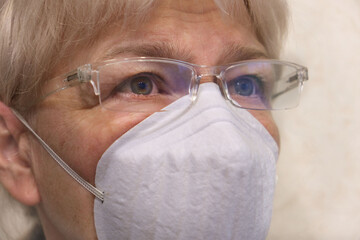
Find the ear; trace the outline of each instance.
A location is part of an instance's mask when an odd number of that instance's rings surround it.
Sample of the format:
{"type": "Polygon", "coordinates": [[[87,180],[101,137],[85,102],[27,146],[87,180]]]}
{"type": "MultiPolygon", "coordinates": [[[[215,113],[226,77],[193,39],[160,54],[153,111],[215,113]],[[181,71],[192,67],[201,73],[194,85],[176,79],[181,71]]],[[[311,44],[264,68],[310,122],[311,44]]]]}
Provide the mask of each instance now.
{"type": "Polygon", "coordinates": [[[0,101],[0,182],[15,199],[26,205],[32,206],[38,204],[40,201],[40,196],[31,167],[31,160],[26,156],[30,156],[27,151],[29,144],[26,135],[27,130],[8,107],[0,101]]]}

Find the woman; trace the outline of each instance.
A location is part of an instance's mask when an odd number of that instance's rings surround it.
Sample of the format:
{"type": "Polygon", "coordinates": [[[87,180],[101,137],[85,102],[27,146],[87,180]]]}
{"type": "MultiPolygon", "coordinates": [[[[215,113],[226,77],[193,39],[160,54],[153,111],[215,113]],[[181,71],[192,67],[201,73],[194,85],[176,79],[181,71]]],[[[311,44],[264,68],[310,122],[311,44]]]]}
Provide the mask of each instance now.
{"type": "Polygon", "coordinates": [[[280,0],[260,1],[203,0],[194,2],[185,0],[151,1],[34,1],[6,0],[1,10],[0,110],[1,128],[0,182],[12,197],[24,205],[36,208],[45,239],[265,239],[269,227],[279,140],[278,132],[269,110],[296,106],[299,90],[306,77],[306,69],[295,64],[272,60],[278,56],[286,26],[286,3],[280,0]]]}

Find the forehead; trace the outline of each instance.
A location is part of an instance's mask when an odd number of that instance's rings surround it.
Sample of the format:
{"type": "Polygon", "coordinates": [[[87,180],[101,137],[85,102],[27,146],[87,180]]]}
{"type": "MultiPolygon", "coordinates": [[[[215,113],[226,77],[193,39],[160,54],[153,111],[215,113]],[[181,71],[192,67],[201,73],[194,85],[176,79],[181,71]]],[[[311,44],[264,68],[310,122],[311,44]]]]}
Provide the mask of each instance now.
{"type": "Polygon", "coordinates": [[[129,12],[128,17],[111,22],[101,30],[99,34],[94,34],[95,38],[90,45],[86,44],[75,49],[71,49],[68,55],[73,56],[61,62],[64,68],[57,68],[53,76],[67,72],[83,64],[121,57],[143,56],[173,58],[201,65],[214,65],[262,57],[266,57],[267,53],[262,44],[259,43],[247,12],[245,5],[238,4],[238,10],[240,17],[235,18],[230,16],[222,6],[217,4],[212,0],[200,0],[196,1],[184,0],[162,0],[151,6],[143,9],[136,8],[136,13],[129,12]]]}
{"type": "MultiPolygon", "coordinates": [[[[169,0],[167,1],[160,1],[159,4],[154,6],[154,8],[149,11],[146,19],[139,27],[142,31],[151,29],[150,33],[161,32],[162,29],[166,30],[172,27],[176,28],[176,32],[179,33],[193,29],[200,33],[214,29],[221,30],[225,30],[231,27],[236,28],[245,28],[252,31],[253,34],[255,32],[252,26],[249,15],[247,13],[246,9],[239,4],[237,10],[239,13],[237,19],[234,16],[230,17],[229,13],[220,5],[215,4],[213,0],[186,1],[176,0],[169,0]],[[223,29],[216,29],[220,26],[223,29]]],[[[163,30],[163,33],[167,34],[167,32],[163,30]]]]}
{"type": "MultiPolygon", "coordinates": [[[[137,19],[133,19],[126,26],[118,22],[111,25],[105,30],[99,40],[97,49],[99,50],[95,55],[97,61],[115,58],[119,55],[126,57],[139,56],[162,57],[179,59],[185,61],[194,62],[196,58],[201,58],[200,53],[205,58],[207,54],[233,55],[234,50],[247,50],[242,53],[242,57],[235,60],[246,60],[243,58],[256,58],[266,56],[266,52],[257,39],[255,32],[251,24],[247,14],[242,17],[235,20],[231,18],[218,6],[211,0],[202,0],[197,2],[191,1],[162,1],[147,14],[146,19],[140,24],[136,24],[137,19]]],[[[209,64],[203,62],[197,64],[209,64]]]]}
{"type": "Polygon", "coordinates": [[[192,14],[201,14],[215,9],[218,8],[218,7],[214,1],[215,0],[199,0],[195,1],[191,0],[162,0],[164,1],[159,1],[158,7],[162,8],[163,7],[167,7],[167,8],[192,14]]]}

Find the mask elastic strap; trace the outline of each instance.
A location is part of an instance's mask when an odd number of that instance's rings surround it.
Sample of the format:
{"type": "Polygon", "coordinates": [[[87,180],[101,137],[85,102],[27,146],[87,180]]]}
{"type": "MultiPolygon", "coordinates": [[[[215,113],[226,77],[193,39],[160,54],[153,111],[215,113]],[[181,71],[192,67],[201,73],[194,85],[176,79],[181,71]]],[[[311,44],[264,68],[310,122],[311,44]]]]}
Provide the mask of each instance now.
{"type": "Polygon", "coordinates": [[[43,147],[60,166],[74,179],[87,190],[91,193],[102,202],[104,201],[104,192],[101,191],[86,181],[79,175],[68,165],[49,147],[46,143],[30,126],[27,122],[16,110],[12,109],[11,109],[14,114],[24,125],[38,140],[43,147]]]}

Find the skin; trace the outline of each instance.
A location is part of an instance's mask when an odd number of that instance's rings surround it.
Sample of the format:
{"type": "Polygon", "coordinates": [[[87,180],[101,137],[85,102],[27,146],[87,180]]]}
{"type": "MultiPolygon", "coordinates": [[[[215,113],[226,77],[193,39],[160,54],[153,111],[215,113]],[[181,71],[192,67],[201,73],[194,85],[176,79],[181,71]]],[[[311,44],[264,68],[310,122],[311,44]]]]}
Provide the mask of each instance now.
{"type": "MultiPolygon", "coordinates": [[[[14,198],[26,205],[35,206],[39,215],[47,239],[96,239],[93,212],[94,197],[84,189],[59,167],[56,163],[16,118],[12,113],[9,108],[0,102],[0,181],[14,198]]],[[[194,6],[192,1],[184,1],[181,5],[168,1],[155,10],[154,15],[144,24],[132,31],[121,32],[118,25],[109,26],[90,49],[73,49],[71,57],[63,60],[54,70],[53,77],[74,69],[83,64],[103,59],[116,48],[121,48],[163,42],[169,43],[180,52],[188,52],[186,60],[182,54],[169,57],[185,60],[201,65],[217,65],[227,63],[233,59],[225,59],[224,46],[235,44],[259,50],[266,53],[263,47],[256,38],[255,34],[246,18],[239,24],[223,18],[217,7],[210,1],[194,6]]],[[[103,153],[112,143],[126,132],[145,118],[149,114],[139,113],[123,113],[113,112],[97,107],[87,107],[76,93],[76,88],[70,88],[47,98],[38,105],[29,121],[37,133],[81,176],[90,183],[94,184],[97,163],[103,153]]],[[[277,128],[268,112],[262,111],[250,111],[259,120],[279,145],[279,136],[277,128]]],[[[138,56],[133,52],[121,52],[120,57],[138,56]]],[[[54,86],[50,83],[45,86],[44,92],[50,90],[54,86]]],[[[205,77],[202,82],[213,81],[205,77]]]]}

